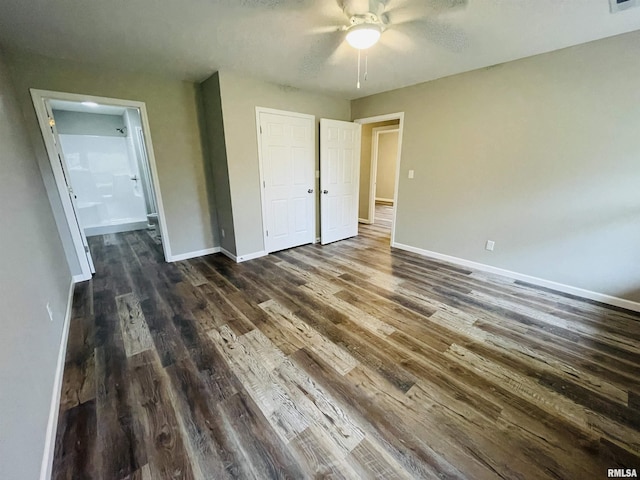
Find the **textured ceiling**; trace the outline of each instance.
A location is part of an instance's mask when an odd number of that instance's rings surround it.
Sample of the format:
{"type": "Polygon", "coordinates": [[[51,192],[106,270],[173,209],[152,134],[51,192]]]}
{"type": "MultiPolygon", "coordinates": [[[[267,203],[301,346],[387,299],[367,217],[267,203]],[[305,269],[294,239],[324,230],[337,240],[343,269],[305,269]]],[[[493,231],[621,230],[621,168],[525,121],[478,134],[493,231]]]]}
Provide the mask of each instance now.
{"type": "Polygon", "coordinates": [[[378,44],[369,51],[369,77],[360,90],[355,89],[357,53],[343,42],[344,33],[337,28],[348,23],[343,8],[346,1],[350,9],[359,10],[367,0],[119,0],[113,1],[43,0],[0,0],[0,44],[10,48],[27,49],[43,55],[102,65],[113,68],[156,73],[181,79],[201,81],[218,69],[229,69],[274,82],[323,92],[346,98],[355,98],[640,29],[640,8],[610,15],[608,0],[387,0],[386,13],[391,23],[378,44]]]}

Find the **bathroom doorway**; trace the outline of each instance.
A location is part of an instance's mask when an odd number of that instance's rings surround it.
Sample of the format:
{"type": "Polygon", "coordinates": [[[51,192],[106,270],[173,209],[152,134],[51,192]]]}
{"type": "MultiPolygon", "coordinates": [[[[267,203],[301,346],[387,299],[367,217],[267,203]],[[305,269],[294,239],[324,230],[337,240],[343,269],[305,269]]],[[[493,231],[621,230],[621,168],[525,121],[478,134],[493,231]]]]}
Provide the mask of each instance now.
{"type": "Polygon", "coordinates": [[[82,271],[82,280],[89,279],[94,271],[87,237],[114,234],[136,230],[144,230],[158,243],[162,244],[167,259],[167,241],[163,215],[144,104],[120,100],[32,90],[32,95],[54,174],[82,271]]]}

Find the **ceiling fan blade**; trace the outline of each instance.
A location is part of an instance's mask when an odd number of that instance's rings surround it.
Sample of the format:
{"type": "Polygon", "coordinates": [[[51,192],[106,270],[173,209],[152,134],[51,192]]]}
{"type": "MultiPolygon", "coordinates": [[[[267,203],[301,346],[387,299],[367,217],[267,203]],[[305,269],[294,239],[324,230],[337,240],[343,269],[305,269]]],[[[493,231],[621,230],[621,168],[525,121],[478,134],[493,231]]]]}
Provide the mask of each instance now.
{"type": "Polygon", "coordinates": [[[468,0],[425,0],[421,1],[409,0],[391,0],[385,10],[385,14],[390,15],[395,15],[402,11],[406,12],[410,15],[416,15],[410,19],[414,19],[418,16],[429,15],[437,15],[444,14],[448,12],[455,12],[464,9],[468,6],[468,0]]]}
{"type": "Polygon", "coordinates": [[[298,9],[306,7],[313,4],[313,0],[215,0],[226,3],[230,3],[236,6],[246,8],[259,8],[272,9],[280,7],[294,8],[298,9]]]}
{"type": "Polygon", "coordinates": [[[336,25],[327,25],[325,26],[312,27],[306,31],[312,35],[319,35],[332,34],[336,32],[344,31],[342,27],[336,27],[336,25]]]}
{"type": "Polygon", "coordinates": [[[346,41],[342,41],[333,52],[327,60],[327,65],[335,65],[339,64],[352,53],[355,57],[357,50],[350,46],[346,41]]]}
{"type": "Polygon", "coordinates": [[[415,41],[410,36],[398,29],[390,28],[384,32],[380,39],[380,44],[396,52],[406,52],[410,51],[416,47],[415,41]]]}
{"type": "Polygon", "coordinates": [[[410,0],[393,0],[383,15],[383,20],[391,27],[406,23],[424,19],[448,16],[446,15],[460,11],[466,8],[468,4],[468,0],[427,0],[423,2],[419,2],[410,0]]]}
{"type": "Polygon", "coordinates": [[[328,33],[313,35],[309,36],[309,46],[306,52],[301,59],[299,70],[302,76],[310,76],[315,75],[332,62],[337,50],[342,46],[344,38],[344,32],[340,29],[334,27],[332,32],[328,33]]]}

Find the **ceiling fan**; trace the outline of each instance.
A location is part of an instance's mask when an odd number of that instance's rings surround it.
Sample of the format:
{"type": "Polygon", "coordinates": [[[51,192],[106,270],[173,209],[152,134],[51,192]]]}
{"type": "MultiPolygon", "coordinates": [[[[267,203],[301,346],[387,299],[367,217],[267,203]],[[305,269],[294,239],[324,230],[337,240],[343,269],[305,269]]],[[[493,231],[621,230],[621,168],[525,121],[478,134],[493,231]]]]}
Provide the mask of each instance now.
{"type": "MultiPolygon", "coordinates": [[[[398,50],[402,50],[407,48],[400,48],[403,34],[405,40],[417,37],[425,37],[435,43],[442,44],[447,47],[457,49],[464,43],[464,35],[443,23],[439,23],[438,17],[444,12],[458,10],[467,6],[467,0],[343,0],[338,3],[349,20],[348,24],[338,28],[337,32],[346,32],[344,39],[348,45],[358,50],[358,80],[356,86],[360,89],[360,76],[361,50],[367,50],[380,41],[383,33],[390,29],[397,35],[385,35],[387,45],[398,50]]],[[[367,78],[367,59],[365,55],[365,81],[367,78]]]]}
{"type": "Polygon", "coordinates": [[[368,49],[381,39],[382,33],[388,30],[401,31],[408,35],[425,37],[435,43],[450,48],[457,42],[451,42],[447,36],[458,37],[453,40],[460,40],[460,33],[441,19],[445,14],[461,10],[467,6],[469,0],[344,0],[337,2],[349,20],[349,24],[338,28],[338,31],[346,31],[346,40],[348,44],[357,49],[368,49]]]}
{"type": "MultiPolygon", "coordinates": [[[[328,1],[322,1],[321,13],[310,20],[307,37],[308,49],[301,60],[300,71],[303,76],[315,75],[328,64],[336,64],[349,53],[350,47],[365,55],[365,73],[367,51],[378,43],[384,49],[390,49],[401,54],[407,54],[418,45],[424,44],[433,45],[452,51],[460,51],[464,49],[467,39],[464,31],[456,27],[450,15],[467,7],[469,0],[338,0],[328,1]]],[[[245,7],[252,6],[276,10],[296,8],[299,12],[315,7],[320,4],[317,0],[233,0],[245,7]]]]}

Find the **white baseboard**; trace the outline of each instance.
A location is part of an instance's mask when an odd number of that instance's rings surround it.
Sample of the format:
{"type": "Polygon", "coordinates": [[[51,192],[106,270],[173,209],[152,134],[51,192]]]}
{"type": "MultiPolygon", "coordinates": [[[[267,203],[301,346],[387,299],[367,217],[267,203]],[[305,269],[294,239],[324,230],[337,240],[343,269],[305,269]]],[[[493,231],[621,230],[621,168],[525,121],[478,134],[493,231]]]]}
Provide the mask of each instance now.
{"type": "Polygon", "coordinates": [[[472,269],[495,274],[547,288],[614,306],[638,312],[640,312],[640,303],[625,299],[568,285],[492,266],[452,256],[418,248],[400,243],[394,242],[391,246],[398,249],[407,251],[421,255],[472,269]]]}
{"type": "Polygon", "coordinates": [[[237,262],[240,263],[246,261],[252,260],[258,258],[268,255],[269,254],[265,251],[260,251],[256,252],[253,252],[253,253],[240,256],[237,257],[237,262]]]}
{"type": "Polygon", "coordinates": [[[358,222],[364,224],[373,224],[373,222],[368,219],[358,218],[358,222]]]}
{"type": "Polygon", "coordinates": [[[175,262],[189,259],[203,256],[221,252],[221,247],[215,247],[211,248],[197,251],[188,252],[183,254],[175,255],[172,256],[166,261],[171,262],[175,262]]]}
{"type": "Polygon", "coordinates": [[[73,275],[72,280],[74,284],[89,280],[93,277],[90,276],[92,275],[86,276],[83,274],[76,274],[78,275],[73,275]]]}
{"type": "Polygon", "coordinates": [[[268,255],[267,251],[260,251],[249,254],[239,256],[235,255],[227,250],[222,247],[220,252],[237,263],[241,263],[247,261],[258,258],[268,255]]]}
{"type": "Polygon", "coordinates": [[[62,385],[66,353],[73,303],[73,296],[75,283],[73,280],[70,284],[67,305],[60,344],[53,387],[49,416],[46,432],[44,449],[41,467],[40,480],[49,480],[51,479],[58,419],[62,385]]]}
{"type": "Polygon", "coordinates": [[[221,253],[226,256],[232,260],[237,263],[238,261],[236,255],[232,253],[225,249],[226,248],[221,247],[220,250],[221,253]]]}
{"type": "Polygon", "coordinates": [[[321,243],[321,237],[316,237],[314,243],[315,244],[321,243]]]}
{"type": "Polygon", "coordinates": [[[121,233],[131,231],[140,230],[144,230],[148,228],[148,222],[145,218],[145,220],[141,221],[125,223],[113,225],[105,225],[101,226],[89,227],[85,228],[85,235],[88,237],[108,234],[117,233],[121,233]]]}
{"type": "Polygon", "coordinates": [[[375,201],[378,202],[380,202],[389,203],[393,205],[394,201],[394,199],[390,198],[392,199],[377,197],[375,197],[375,201]]]}

